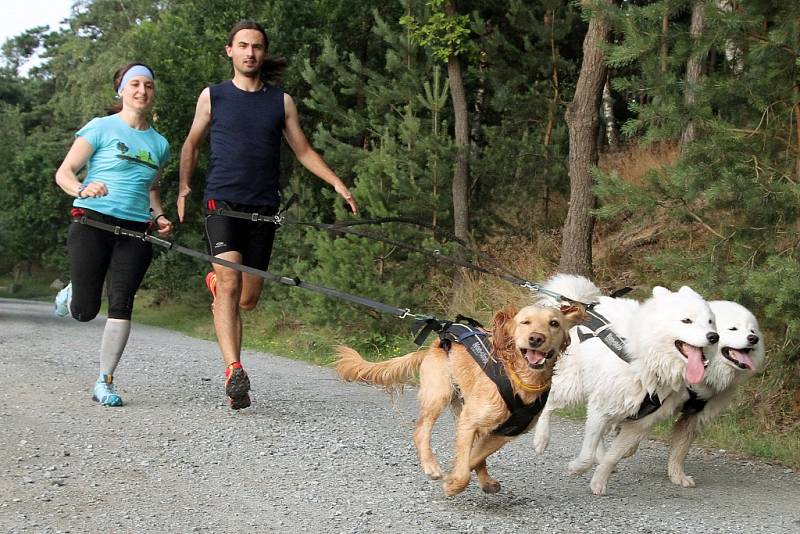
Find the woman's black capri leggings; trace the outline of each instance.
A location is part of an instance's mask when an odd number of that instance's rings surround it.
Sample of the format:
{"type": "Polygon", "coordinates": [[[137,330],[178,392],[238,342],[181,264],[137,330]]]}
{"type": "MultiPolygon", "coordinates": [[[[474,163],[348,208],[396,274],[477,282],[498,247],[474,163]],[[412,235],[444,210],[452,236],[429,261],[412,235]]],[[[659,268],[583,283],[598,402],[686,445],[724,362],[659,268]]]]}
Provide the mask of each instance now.
{"type": "MultiPolygon", "coordinates": [[[[70,227],[67,244],[69,253],[70,272],[72,284],[72,300],[70,310],[73,317],[82,322],[90,321],[98,314],[100,307],[104,280],[106,281],[108,302],[108,317],[116,319],[131,319],[135,294],[152,260],[152,245],[139,239],[115,234],[104,230],[73,222],[70,227]]],[[[149,223],[129,221],[106,216],[98,213],[91,213],[92,218],[139,232],[145,231],[149,223]]]]}

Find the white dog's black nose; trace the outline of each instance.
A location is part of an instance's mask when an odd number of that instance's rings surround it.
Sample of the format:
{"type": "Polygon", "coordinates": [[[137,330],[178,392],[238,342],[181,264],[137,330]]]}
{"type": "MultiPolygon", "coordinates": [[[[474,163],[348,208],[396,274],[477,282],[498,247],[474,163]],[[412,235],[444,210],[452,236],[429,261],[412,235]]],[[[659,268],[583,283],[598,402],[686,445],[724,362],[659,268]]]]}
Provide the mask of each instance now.
{"type": "Polygon", "coordinates": [[[532,333],[529,337],[529,346],[533,348],[538,347],[543,344],[545,340],[545,335],[538,333],[532,333]]]}
{"type": "Polygon", "coordinates": [[[718,342],[719,341],[719,337],[718,333],[712,331],[707,333],[706,336],[709,343],[714,344],[718,342]]]}
{"type": "Polygon", "coordinates": [[[759,339],[759,337],[757,335],[751,334],[747,336],[747,340],[749,344],[754,345],[758,343],[759,339]]]}

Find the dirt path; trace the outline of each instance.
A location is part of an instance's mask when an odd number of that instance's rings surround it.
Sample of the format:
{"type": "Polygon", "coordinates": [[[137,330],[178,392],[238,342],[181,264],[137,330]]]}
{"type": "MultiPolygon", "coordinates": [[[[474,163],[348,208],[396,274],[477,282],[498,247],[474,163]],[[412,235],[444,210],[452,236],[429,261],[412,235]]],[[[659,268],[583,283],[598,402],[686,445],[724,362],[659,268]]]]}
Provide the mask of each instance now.
{"type": "MultiPolygon", "coordinates": [[[[686,467],[699,486],[689,490],[672,485],[665,476],[666,450],[661,443],[649,442],[612,477],[607,498],[590,495],[587,476],[571,478],[565,474],[566,464],[579,448],[580,426],[556,419],[550,448],[543,458],[533,453],[531,435],[524,436],[490,459],[490,471],[503,484],[500,494],[484,495],[474,482],[460,497],[445,498],[438,483],[427,480],[419,469],[410,436],[416,408],[411,390],[394,407],[378,389],[338,382],[331,370],[249,351],[244,360],[254,386],[254,408],[232,413],[223,402],[221,365],[215,344],[156,328],[135,324],[129,346],[116,377],[126,406],[116,409],[98,407],[90,398],[103,320],[83,324],[52,316],[49,304],[0,299],[0,531],[17,532],[427,532],[701,532],[800,532],[800,476],[790,470],[693,450],[686,467]]],[[[436,430],[434,446],[444,465],[449,460],[452,423],[447,417],[436,430]]]]}

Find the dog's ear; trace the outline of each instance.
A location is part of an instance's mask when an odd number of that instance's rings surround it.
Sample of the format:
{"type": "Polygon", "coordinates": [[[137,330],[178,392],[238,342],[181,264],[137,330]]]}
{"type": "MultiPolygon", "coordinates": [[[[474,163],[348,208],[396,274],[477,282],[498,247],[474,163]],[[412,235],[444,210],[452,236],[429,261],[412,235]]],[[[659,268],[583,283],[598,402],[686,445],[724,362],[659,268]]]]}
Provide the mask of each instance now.
{"type": "Polygon", "coordinates": [[[655,286],[652,290],[652,295],[655,297],[662,297],[671,294],[672,292],[668,289],[664,287],[660,286],[655,286]]]}
{"type": "Polygon", "coordinates": [[[564,334],[564,340],[561,345],[560,348],[560,352],[562,353],[568,348],[571,343],[571,336],[569,332],[570,331],[565,331],[564,334]]]}
{"type": "Polygon", "coordinates": [[[492,320],[491,329],[491,334],[495,352],[498,352],[505,349],[509,339],[513,338],[514,318],[519,311],[511,305],[496,312],[492,320]]]}
{"type": "Polygon", "coordinates": [[[585,309],[583,306],[576,304],[566,304],[561,306],[560,311],[571,324],[570,327],[582,323],[586,318],[586,314],[585,309]]]}

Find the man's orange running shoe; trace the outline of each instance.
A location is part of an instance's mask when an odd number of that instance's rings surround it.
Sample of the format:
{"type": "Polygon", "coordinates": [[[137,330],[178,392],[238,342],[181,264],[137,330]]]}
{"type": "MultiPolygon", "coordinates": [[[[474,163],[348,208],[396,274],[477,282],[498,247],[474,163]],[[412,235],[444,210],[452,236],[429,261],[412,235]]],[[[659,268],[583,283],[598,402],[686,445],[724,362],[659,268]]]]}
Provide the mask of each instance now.
{"type": "MultiPolygon", "coordinates": [[[[217,277],[214,271],[212,271],[207,273],[205,280],[206,285],[212,295],[213,299],[216,300],[216,293],[217,277]]],[[[211,305],[212,313],[214,310],[214,301],[211,305]]]]}
{"type": "Polygon", "coordinates": [[[248,392],[250,389],[250,382],[247,374],[239,362],[235,362],[226,368],[225,374],[226,378],[225,385],[225,392],[229,399],[229,404],[232,409],[236,410],[248,407],[252,404],[248,392]]]}

